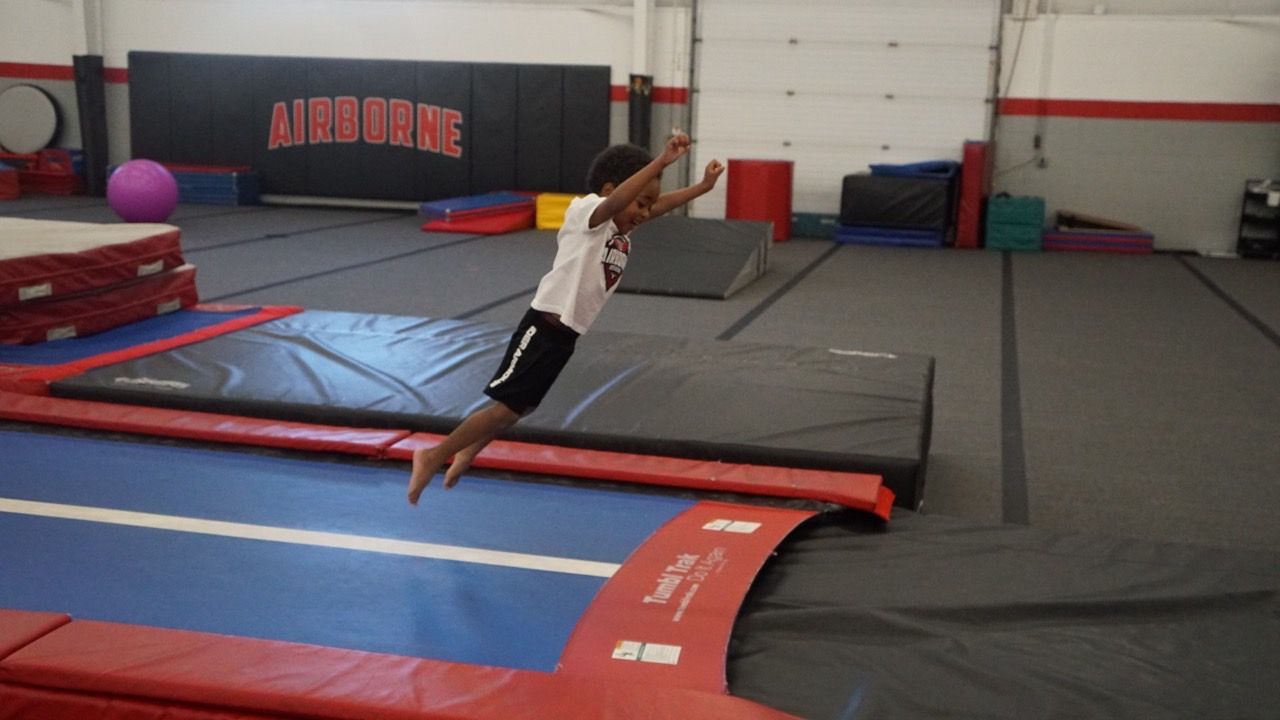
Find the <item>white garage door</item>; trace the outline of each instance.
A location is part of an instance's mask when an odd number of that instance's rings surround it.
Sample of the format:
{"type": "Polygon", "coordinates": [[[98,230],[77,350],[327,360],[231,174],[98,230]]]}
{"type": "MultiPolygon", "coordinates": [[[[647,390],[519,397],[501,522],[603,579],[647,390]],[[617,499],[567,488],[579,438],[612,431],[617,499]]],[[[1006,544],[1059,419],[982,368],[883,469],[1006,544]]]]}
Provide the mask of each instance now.
{"type": "MultiPolygon", "coordinates": [[[[842,176],[867,170],[869,163],[905,163],[932,160],[960,160],[964,140],[986,140],[991,119],[991,95],[997,43],[1000,0],[702,0],[698,3],[693,132],[696,140],[691,172],[696,180],[709,159],[772,159],[794,161],[793,211],[837,215],[842,176]]],[[[724,217],[725,181],[715,191],[696,201],[692,214],[702,217],[724,217]]]]}

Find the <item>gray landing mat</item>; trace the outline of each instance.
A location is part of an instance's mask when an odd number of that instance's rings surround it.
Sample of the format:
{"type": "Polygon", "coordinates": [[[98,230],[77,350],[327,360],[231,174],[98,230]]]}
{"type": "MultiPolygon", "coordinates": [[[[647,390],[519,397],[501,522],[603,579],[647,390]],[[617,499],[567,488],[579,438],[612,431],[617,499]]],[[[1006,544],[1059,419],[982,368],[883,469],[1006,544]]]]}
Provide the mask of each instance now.
{"type": "Polygon", "coordinates": [[[1273,553],[1221,551],[1187,545],[1136,541],[973,522],[897,511],[886,527],[852,513],[804,525],[781,545],[745,601],[734,630],[726,667],[731,692],[811,720],[880,720],[895,718],[1073,719],[1271,718],[1280,706],[1280,557],[1273,553]]]}
{"type": "Polygon", "coordinates": [[[632,233],[634,247],[618,288],[619,292],[727,299],[761,276],[768,268],[772,234],[772,223],[755,221],[702,219],[678,216],[663,216],[642,225],[632,233]]]}
{"type": "MultiPolygon", "coordinates": [[[[881,474],[902,506],[915,507],[921,497],[929,435],[933,360],[926,356],[842,353],[826,349],[599,332],[583,336],[568,367],[541,406],[506,435],[509,439],[613,451],[881,474]]],[[[310,311],[206,341],[96,370],[54,384],[54,395],[330,424],[402,428],[443,434],[487,401],[481,391],[498,366],[511,332],[509,327],[465,321],[310,311]]]]}

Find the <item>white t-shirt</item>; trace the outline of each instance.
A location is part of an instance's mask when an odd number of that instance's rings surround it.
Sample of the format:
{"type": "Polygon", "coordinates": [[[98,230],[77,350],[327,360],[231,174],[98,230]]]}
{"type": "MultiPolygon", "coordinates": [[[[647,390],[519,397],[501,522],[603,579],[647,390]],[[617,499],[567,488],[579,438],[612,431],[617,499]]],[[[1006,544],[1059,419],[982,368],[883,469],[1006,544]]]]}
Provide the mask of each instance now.
{"type": "Polygon", "coordinates": [[[581,335],[585,333],[615,290],[625,268],[630,248],[630,239],[619,231],[612,219],[594,228],[588,228],[590,216],[605,198],[592,194],[573,200],[565,211],[564,220],[558,235],[558,246],[552,269],[542,278],[531,305],[533,309],[558,314],[562,323],[581,335]]]}

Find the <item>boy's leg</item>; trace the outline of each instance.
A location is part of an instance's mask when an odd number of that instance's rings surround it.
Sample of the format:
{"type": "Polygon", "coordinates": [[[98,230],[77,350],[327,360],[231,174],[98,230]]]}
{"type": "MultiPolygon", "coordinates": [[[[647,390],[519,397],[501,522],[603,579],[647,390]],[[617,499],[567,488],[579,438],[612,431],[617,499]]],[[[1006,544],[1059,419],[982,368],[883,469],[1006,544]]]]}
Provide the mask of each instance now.
{"type": "Polygon", "coordinates": [[[416,505],[421,494],[433,477],[450,457],[476,446],[475,451],[465,458],[465,463],[462,469],[452,477],[452,483],[446,478],[447,485],[452,486],[474,456],[485,445],[498,433],[514,424],[519,415],[502,403],[494,403],[468,416],[441,444],[431,448],[419,448],[413,452],[413,468],[408,488],[408,499],[410,503],[416,505]]]}
{"type": "MultiPolygon", "coordinates": [[[[513,413],[510,421],[504,423],[471,445],[457,452],[445,475],[444,487],[447,489],[455,486],[460,478],[470,466],[474,458],[500,433],[511,426],[518,420],[519,416],[513,413]]],[[[498,406],[506,407],[499,402],[498,406]]]]}

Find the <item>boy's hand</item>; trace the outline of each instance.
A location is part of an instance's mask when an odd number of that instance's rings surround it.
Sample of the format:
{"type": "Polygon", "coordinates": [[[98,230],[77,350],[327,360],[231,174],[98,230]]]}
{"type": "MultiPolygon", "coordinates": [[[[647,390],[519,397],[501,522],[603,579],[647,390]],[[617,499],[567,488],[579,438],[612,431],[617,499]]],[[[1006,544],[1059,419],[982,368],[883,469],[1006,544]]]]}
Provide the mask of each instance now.
{"type": "Polygon", "coordinates": [[[676,130],[668,140],[660,158],[665,165],[669,165],[673,163],[689,151],[691,142],[687,134],[676,130]]]}
{"type": "Polygon", "coordinates": [[[713,189],[719,178],[725,171],[725,167],[720,161],[712,159],[706,166],[701,184],[707,190],[713,189]]]}

